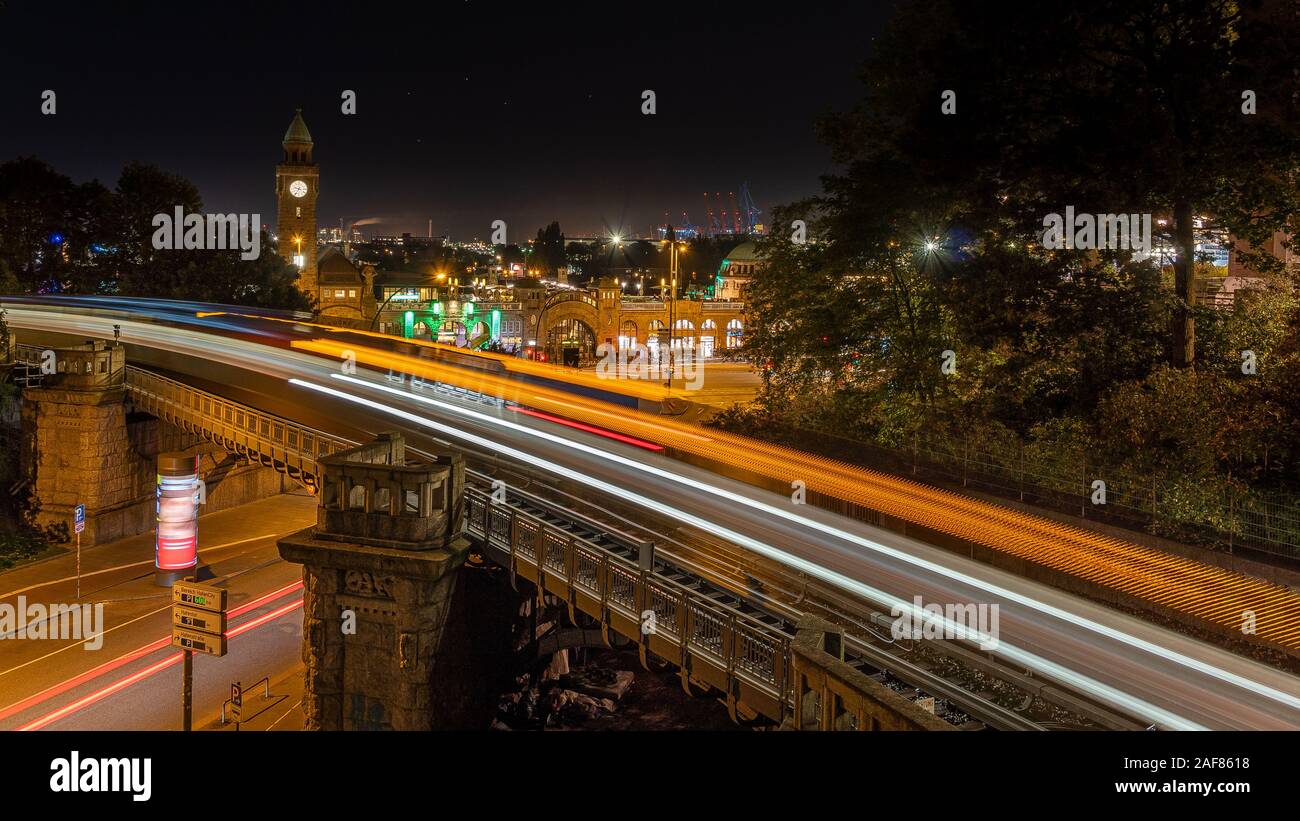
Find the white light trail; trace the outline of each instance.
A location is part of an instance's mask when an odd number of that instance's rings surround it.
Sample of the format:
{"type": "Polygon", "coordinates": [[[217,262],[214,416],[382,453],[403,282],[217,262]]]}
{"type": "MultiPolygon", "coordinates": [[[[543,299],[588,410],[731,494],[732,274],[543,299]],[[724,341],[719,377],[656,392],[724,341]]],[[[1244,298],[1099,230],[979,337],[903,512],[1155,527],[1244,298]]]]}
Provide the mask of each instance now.
{"type": "MultiPolygon", "coordinates": [[[[827,582],[886,606],[914,611],[914,604],[804,559],[669,505],[642,496],[632,500],[639,505],[686,522],[827,582]]],[[[1172,729],[1205,730],[1204,726],[1030,652],[999,641],[998,654],[1049,676],[1080,691],[1087,692],[1132,713],[1172,729]]],[[[295,378],[291,383],[396,416],[412,423],[488,448],[610,494],[625,496],[621,488],[509,446],[373,400],[295,378]]],[[[710,492],[718,490],[699,482],[570,440],[428,398],[340,374],[331,374],[336,378],[418,401],[554,442],[710,492]]],[[[844,532],[801,517],[792,518],[829,533],[844,532]]],[[[744,503],[752,500],[720,490],[718,494],[744,503]]],[[[762,509],[771,507],[755,501],[752,506],[762,509]]],[[[851,534],[846,534],[851,541],[859,541],[851,534]]]]}

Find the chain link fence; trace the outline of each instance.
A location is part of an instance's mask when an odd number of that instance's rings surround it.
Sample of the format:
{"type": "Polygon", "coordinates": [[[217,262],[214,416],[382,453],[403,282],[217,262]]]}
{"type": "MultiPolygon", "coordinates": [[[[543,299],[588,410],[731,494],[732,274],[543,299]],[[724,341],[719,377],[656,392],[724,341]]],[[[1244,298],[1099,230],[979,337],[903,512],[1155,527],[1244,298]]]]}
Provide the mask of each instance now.
{"type": "Polygon", "coordinates": [[[1093,460],[1085,447],[1046,442],[1024,444],[1012,436],[1002,439],[987,435],[914,435],[910,447],[890,448],[818,432],[798,431],[790,437],[798,447],[901,475],[958,486],[1179,541],[1230,551],[1242,549],[1300,561],[1300,496],[1224,486],[1222,482],[1197,477],[1157,478],[1093,460]]]}

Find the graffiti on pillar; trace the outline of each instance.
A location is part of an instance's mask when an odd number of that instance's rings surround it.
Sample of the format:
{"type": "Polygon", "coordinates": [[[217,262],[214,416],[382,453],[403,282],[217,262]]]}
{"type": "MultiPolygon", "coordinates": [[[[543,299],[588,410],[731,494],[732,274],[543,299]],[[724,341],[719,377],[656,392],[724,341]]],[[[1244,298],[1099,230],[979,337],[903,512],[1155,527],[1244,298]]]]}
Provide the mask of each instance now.
{"type": "Polygon", "coordinates": [[[363,694],[353,692],[350,696],[350,705],[347,720],[348,729],[361,731],[384,730],[391,730],[393,725],[388,721],[385,709],[381,701],[369,699],[363,694]]]}
{"type": "Polygon", "coordinates": [[[391,591],[394,580],[391,576],[377,576],[371,572],[351,570],[346,573],[345,580],[346,592],[359,595],[392,599],[393,595],[391,591]]]}

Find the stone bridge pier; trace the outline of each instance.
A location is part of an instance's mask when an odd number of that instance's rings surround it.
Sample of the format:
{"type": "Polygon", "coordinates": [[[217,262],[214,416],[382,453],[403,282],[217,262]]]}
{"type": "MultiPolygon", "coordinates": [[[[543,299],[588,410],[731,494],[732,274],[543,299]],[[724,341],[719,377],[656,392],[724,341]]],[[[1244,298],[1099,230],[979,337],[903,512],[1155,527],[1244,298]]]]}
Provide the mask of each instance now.
{"type": "Polygon", "coordinates": [[[75,348],[52,351],[44,358],[53,373],[45,373],[39,385],[24,388],[22,407],[23,446],[22,461],[27,476],[33,481],[37,525],[43,527],[66,524],[71,534],[74,507],[85,503],[89,515],[82,543],[88,546],[146,529],[148,511],[131,509],[138,492],[132,470],[134,452],[127,434],[125,390],[125,352],[120,345],[94,341],[75,348]]]}
{"type": "Polygon", "coordinates": [[[492,630],[495,611],[509,612],[493,603],[471,608],[461,568],[471,545],[462,537],[464,477],[463,458],[458,454],[439,455],[433,464],[407,465],[403,436],[386,432],[371,443],[323,459],[318,524],[279,541],[281,557],[304,566],[304,661],[306,665],[304,705],[308,730],[410,730],[483,728],[489,722],[497,692],[485,682],[479,660],[488,656],[491,645],[508,631],[492,630]]]}
{"type": "Polygon", "coordinates": [[[29,347],[24,357],[30,382],[21,390],[21,473],[30,484],[37,526],[72,532],[75,506],[86,504],[87,519],[82,541],[84,548],[154,529],[157,478],[156,459],[161,452],[180,452],[199,457],[200,473],[208,486],[203,514],[284,492],[289,486],[286,478],[139,410],[133,406],[124,346],[94,339],[79,346],[44,350],[29,347]]]}

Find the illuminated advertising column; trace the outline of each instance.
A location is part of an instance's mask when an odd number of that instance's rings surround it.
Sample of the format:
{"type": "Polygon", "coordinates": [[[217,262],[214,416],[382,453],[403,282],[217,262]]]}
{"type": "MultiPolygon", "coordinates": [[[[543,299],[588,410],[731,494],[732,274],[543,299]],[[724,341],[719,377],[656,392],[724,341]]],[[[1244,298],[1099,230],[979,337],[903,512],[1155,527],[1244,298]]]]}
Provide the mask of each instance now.
{"type": "Polygon", "coordinates": [[[197,549],[197,512],[196,491],[198,484],[198,456],[179,453],[165,453],[158,456],[157,491],[156,565],[159,574],[181,573],[195,568],[198,562],[197,549]]]}

